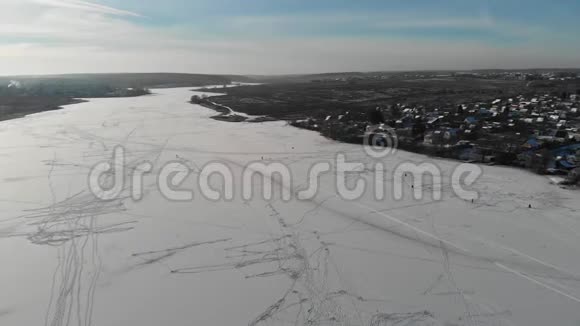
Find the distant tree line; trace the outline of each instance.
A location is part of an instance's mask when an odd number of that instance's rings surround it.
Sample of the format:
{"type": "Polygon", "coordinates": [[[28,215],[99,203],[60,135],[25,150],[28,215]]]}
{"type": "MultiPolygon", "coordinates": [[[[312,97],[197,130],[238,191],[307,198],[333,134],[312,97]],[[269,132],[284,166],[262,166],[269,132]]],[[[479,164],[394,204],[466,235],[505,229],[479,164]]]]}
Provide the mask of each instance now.
{"type": "Polygon", "coordinates": [[[17,85],[14,83],[8,85],[0,86],[0,96],[22,96],[45,97],[61,97],[84,98],[113,97],[121,97],[145,95],[151,93],[148,89],[140,87],[128,88],[117,88],[105,84],[89,83],[83,83],[79,84],[62,82],[60,83],[37,83],[30,85],[22,84],[17,85]]]}

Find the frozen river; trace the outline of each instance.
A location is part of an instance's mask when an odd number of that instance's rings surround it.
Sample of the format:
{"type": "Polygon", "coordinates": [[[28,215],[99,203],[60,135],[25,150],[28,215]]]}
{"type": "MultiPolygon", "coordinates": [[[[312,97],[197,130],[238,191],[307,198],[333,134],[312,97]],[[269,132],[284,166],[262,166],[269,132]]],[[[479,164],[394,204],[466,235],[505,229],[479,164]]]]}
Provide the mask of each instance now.
{"type": "MultiPolygon", "coordinates": [[[[547,179],[520,170],[486,166],[473,187],[480,197],[472,202],[454,194],[449,176],[459,163],[400,151],[381,159],[385,169],[379,176],[386,184],[385,198],[377,201],[371,189],[354,202],[342,199],[335,190],[336,171],[321,174],[317,195],[307,200],[281,200],[279,190],[268,201],[261,196],[262,182],[259,177],[251,179],[255,193],[251,199],[243,198],[239,185],[248,162],[281,162],[292,172],[292,184],[285,188],[292,194],[305,187],[310,166],[322,162],[333,162],[338,151],[362,167],[349,177],[376,181],[378,172],[373,160],[358,146],[336,143],[309,131],[296,129],[281,122],[257,123],[229,123],[210,119],[216,112],[186,102],[194,93],[184,88],[156,90],[154,95],[134,98],[96,99],[59,110],[0,123],[0,325],[15,326],[48,325],[133,325],[138,326],[185,325],[580,325],[580,194],[551,185],[547,179]],[[126,155],[123,168],[127,177],[147,161],[154,169],[144,176],[142,199],[132,199],[128,180],[117,198],[107,201],[98,200],[89,190],[88,175],[97,163],[110,160],[116,147],[121,145],[126,155]],[[397,180],[389,171],[402,162],[420,163],[425,161],[437,164],[443,173],[441,201],[427,196],[418,201],[411,196],[413,180],[397,180]],[[198,183],[203,166],[215,161],[230,168],[236,185],[231,200],[209,200],[200,193],[198,183]],[[158,188],[160,170],[169,162],[191,169],[186,181],[171,186],[171,191],[193,189],[193,200],[172,201],[158,188]],[[392,186],[403,189],[403,199],[393,200],[392,186]]],[[[220,178],[210,178],[214,189],[223,184],[220,178]]],[[[428,181],[421,187],[427,192],[435,186],[428,181]]]]}

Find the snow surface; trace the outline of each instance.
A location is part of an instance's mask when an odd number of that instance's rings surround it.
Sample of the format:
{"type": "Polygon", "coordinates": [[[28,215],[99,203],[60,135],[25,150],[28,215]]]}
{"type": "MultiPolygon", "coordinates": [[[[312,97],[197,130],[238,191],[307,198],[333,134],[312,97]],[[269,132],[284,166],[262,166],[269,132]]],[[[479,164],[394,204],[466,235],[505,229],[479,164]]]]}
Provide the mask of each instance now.
{"type": "MultiPolygon", "coordinates": [[[[258,160],[285,162],[292,168],[295,191],[306,183],[309,165],[321,161],[332,161],[337,152],[347,153],[347,160],[364,162],[359,177],[373,179],[372,161],[359,146],[335,143],[312,132],[293,128],[281,122],[255,123],[229,123],[210,119],[216,112],[186,102],[193,94],[188,88],[155,90],[155,95],[133,98],[95,99],[58,110],[0,123],[0,259],[0,325],[20,326],[41,325],[133,325],[138,326],[183,325],[580,325],[580,194],[551,185],[547,179],[517,169],[484,166],[484,175],[473,185],[481,197],[474,202],[462,200],[452,193],[448,177],[443,177],[443,201],[415,200],[409,194],[401,201],[388,198],[377,202],[370,191],[362,199],[350,202],[339,198],[334,190],[334,172],[322,175],[320,192],[314,200],[242,200],[238,188],[233,201],[212,202],[199,194],[194,173],[180,188],[195,189],[195,200],[175,203],[164,198],[156,188],[154,173],[146,178],[146,195],[139,202],[126,197],[107,202],[98,201],[87,189],[87,174],[95,163],[110,159],[114,146],[123,145],[128,151],[127,168],[148,159],[158,170],[164,163],[177,160],[197,171],[208,162],[222,161],[234,169],[238,181],[246,163],[258,160]]],[[[382,160],[388,171],[401,162],[434,162],[448,175],[458,163],[400,151],[382,160]]],[[[256,178],[256,190],[262,182],[256,178]]],[[[387,182],[394,182],[386,172],[387,182]]]]}

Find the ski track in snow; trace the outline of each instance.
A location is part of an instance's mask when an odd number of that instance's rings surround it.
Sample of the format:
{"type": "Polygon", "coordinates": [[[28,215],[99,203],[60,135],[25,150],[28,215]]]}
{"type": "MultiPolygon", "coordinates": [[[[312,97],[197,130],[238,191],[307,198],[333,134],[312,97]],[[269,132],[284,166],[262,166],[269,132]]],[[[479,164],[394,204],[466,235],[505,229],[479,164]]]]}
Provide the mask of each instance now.
{"type": "MultiPolygon", "coordinates": [[[[0,253],[15,272],[23,268],[23,282],[10,282],[16,273],[0,277],[0,285],[24,293],[13,300],[0,299],[0,324],[4,318],[12,325],[42,324],[54,326],[115,324],[120,317],[113,308],[124,305],[126,317],[140,325],[154,325],[173,309],[184,306],[175,320],[177,325],[197,321],[260,325],[532,325],[549,320],[565,324],[580,321],[576,314],[580,298],[578,194],[557,188],[532,175],[528,186],[513,181],[529,174],[500,167],[487,168],[476,187],[481,197],[473,204],[457,198],[444,177],[442,201],[425,200],[377,201],[369,195],[352,202],[341,200],[332,189],[334,170],[322,178],[323,188],[313,200],[284,202],[278,198],[209,202],[197,194],[193,203],[173,203],[159,195],[153,176],[145,179],[144,200],[132,202],[129,182],[124,185],[121,197],[110,201],[97,200],[86,188],[86,174],[95,163],[109,159],[116,145],[126,149],[125,178],[129,176],[140,162],[150,161],[158,172],[162,163],[176,160],[189,166],[192,178],[198,175],[205,163],[217,160],[230,166],[237,177],[249,161],[257,160],[286,162],[297,176],[306,175],[308,164],[333,157],[338,150],[362,161],[361,170],[350,178],[373,179],[376,172],[358,147],[334,143],[309,132],[284,126],[280,123],[235,124],[208,119],[214,112],[185,103],[193,93],[185,89],[159,90],[159,95],[132,99],[96,100],[62,110],[0,124],[0,133],[17,143],[0,145],[0,155],[8,162],[0,176],[4,183],[0,195],[0,210],[5,212],[0,223],[0,246],[8,242],[37,266],[29,270],[7,250],[0,253]],[[229,306],[232,314],[199,301],[200,294],[187,288],[193,284],[201,288],[210,283],[224,307],[229,306]],[[224,286],[236,280],[239,291],[253,284],[244,302],[236,301],[235,290],[224,286]],[[41,288],[25,285],[37,278],[49,285],[41,288]],[[128,292],[127,300],[112,299],[128,292]],[[156,298],[156,291],[173,296],[156,298]],[[532,308],[542,304],[545,312],[532,308]]],[[[419,155],[400,152],[383,160],[388,169],[402,161],[420,162],[426,159],[419,155]]],[[[446,175],[458,163],[437,159],[446,175]]],[[[411,193],[414,180],[404,178],[405,191],[411,193]]],[[[306,184],[297,182],[288,189],[294,194],[306,184]]],[[[424,192],[435,186],[428,183],[423,185],[424,192]]],[[[272,183],[280,188],[280,181],[272,177],[272,183]]]]}

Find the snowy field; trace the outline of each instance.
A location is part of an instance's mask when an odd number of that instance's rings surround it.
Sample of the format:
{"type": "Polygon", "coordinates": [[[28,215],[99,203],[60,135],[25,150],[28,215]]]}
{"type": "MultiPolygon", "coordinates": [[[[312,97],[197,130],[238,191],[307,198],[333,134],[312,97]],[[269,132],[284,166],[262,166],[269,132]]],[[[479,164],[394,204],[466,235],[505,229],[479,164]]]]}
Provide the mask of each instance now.
{"type": "MultiPolygon", "coordinates": [[[[252,161],[281,162],[292,168],[293,193],[306,183],[309,167],[319,161],[333,162],[336,152],[344,152],[348,160],[361,162],[363,167],[355,177],[373,180],[377,171],[372,168],[373,160],[358,146],[335,143],[314,133],[275,122],[257,124],[220,122],[209,118],[216,112],[186,103],[193,93],[185,88],[156,90],[154,95],[134,98],[96,99],[59,110],[0,123],[0,325],[15,326],[50,325],[128,325],[141,326],[178,325],[465,325],[580,326],[580,194],[551,185],[546,178],[511,168],[487,166],[473,187],[480,195],[474,202],[456,197],[448,177],[459,162],[435,159],[400,151],[381,160],[388,171],[401,162],[433,162],[443,170],[443,200],[415,200],[411,194],[412,180],[403,180],[404,199],[393,200],[387,185],[386,200],[376,201],[371,190],[357,201],[346,201],[336,195],[333,172],[322,175],[318,195],[310,200],[281,200],[278,191],[270,201],[257,194],[250,200],[243,200],[237,188],[232,201],[212,201],[199,194],[196,175],[207,162],[223,162],[233,169],[235,180],[240,180],[244,166],[252,161]],[[136,202],[127,193],[106,203],[95,198],[87,188],[88,172],[96,163],[109,160],[116,145],[125,147],[127,172],[141,162],[150,161],[156,170],[145,177],[145,196],[136,202]],[[166,199],[157,189],[155,172],[171,160],[189,166],[193,173],[179,188],[195,190],[193,201],[177,202],[166,199]]],[[[261,191],[262,181],[255,177],[256,194],[261,191]]],[[[386,184],[399,182],[385,172],[386,184]]],[[[427,193],[432,185],[422,185],[427,193]]],[[[216,187],[221,180],[212,179],[216,187]]]]}

